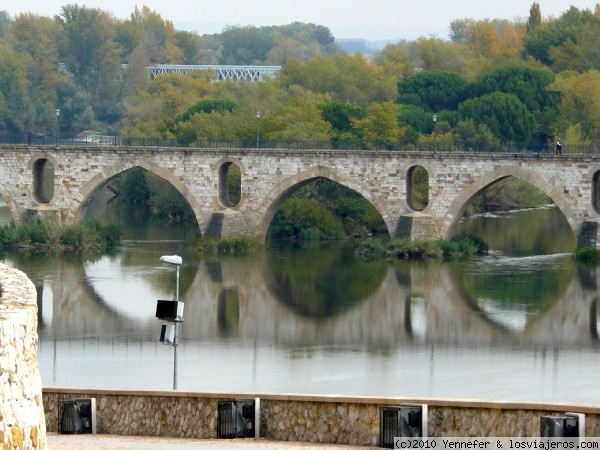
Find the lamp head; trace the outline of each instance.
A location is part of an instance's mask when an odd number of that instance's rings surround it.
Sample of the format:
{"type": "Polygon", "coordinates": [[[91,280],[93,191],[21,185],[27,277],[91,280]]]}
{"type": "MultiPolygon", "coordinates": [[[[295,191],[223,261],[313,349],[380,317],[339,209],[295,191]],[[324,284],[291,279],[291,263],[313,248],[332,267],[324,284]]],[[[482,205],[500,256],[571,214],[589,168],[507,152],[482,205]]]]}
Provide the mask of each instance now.
{"type": "Polygon", "coordinates": [[[160,261],[174,265],[178,266],[182,264],[182,260],[181,256],[173,255],[166,255],[160,257],[160,261]]]}
{"type": "Polygon", "coordinates": [[[435,113],[433,116],[433,121],[436,122],[437,120],[437,116],[435,113]]]}

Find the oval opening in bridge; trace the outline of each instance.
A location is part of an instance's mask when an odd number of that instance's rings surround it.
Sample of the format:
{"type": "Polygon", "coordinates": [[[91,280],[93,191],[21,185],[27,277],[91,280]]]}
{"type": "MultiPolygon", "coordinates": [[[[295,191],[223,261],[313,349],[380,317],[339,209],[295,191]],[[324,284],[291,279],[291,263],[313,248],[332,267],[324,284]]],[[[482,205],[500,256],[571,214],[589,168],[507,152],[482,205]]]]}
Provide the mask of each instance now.
{"type": "Polygon", "coordinates": [[[596,213],[600,214],[600,171],[596,171],[593,176],[592,191],[592,207],[596,213]]]}
{"type": "Polygon", "coordinates": [[[429,176],[427,170],[421,166],[417,165],[410,168],[407,173],[407,204],[412,210],[421,211],[427,207],[429,202],[429,176]]]}
{"type": "Polygon", "coordinates": [[[219,188],[220,202],[226,207],[234,207],[239,203],[241,196],[241,172],[239,167],[235,164],[231,162],[227,162],[220,167],[219,176],[219,188]]]}
{"type": "Polygon", "coordinates": [[[33,197],[36,202],[46,204],[50,202],[54,195],[54,168],[51,162],[45,158],[39,158],[33,165],[33,197]]]}

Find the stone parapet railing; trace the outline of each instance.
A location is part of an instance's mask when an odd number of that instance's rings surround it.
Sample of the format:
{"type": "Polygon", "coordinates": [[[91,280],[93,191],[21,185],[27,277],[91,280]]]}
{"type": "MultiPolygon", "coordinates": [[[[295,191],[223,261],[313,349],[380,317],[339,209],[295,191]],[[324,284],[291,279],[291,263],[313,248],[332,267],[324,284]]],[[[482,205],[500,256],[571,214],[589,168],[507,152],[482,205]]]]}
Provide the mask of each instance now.
{"type": "Polygon", "coordinates": [[[506,437],[510,436],[533,437],[540,436],[540,417],[544,415],[559,415],[569,412],[585,414],[586,436],[600,436],[600,405],[500,402],[407,398],[350,397],[306,395],[208,393],[184,392],[125,391],[115,390],[44,388],[43,394],[48,431],[58,431],[58,401],[80,398],[97,398],[97,433],[136,436],[152,436],[215,439],[217,435],[218,412],[217,405],[220,400],[260,398],[260,436],[270,440],[293,441],[372,446],[380,443],[380,409],[385,406],[395,406],[406,403],[428,404],[428,433],[429,437],[452,436],[466,437],[477,436],[489,436],[506,437]]]}
{"type": "Polygon", "coordinates": [[[37,313],[36,292],[34,286],[24,273],[0,263],[0,447],[5,450],[20,449],[46,449],[46,428],[42,400],[42,388],[37,359],[37,313]]]}

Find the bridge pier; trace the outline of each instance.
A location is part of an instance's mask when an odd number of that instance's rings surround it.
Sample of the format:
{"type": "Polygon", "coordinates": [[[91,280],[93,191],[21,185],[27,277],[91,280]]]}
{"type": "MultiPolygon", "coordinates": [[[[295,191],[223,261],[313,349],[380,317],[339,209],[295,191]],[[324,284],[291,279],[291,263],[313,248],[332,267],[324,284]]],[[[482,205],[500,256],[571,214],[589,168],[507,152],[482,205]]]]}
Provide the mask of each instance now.
{"type": "Polygon", "coordinates": [[[577,238],[577,247],[578,249],[586,247],[597,248],[599,247],[600,237],[600,219],[596,218],[583,221],[580,231],[577,238]]]}
{"type": "Polygon", "coordinates": [[[252,236],[245,218],[241,212],[228,209],[213,212],[203,235],[204,238],[210,238],[219,239],[246,236],[252,236]]]}
{"type": "Polygon", "coordinates": [[[62,221],[61,220],[61,212],[59,209],[45,205],[41,205],[33,207],[26,209],[26,221],[32,221],[39,220],[60,225],[62,221]]]}
{"type": "Polygon", "coordinates": [[[440,235],[433,216],[431,215],[420,212],[413,212],[399,216],[396,229],[395,237],[400,238],[406,238],[412,240],[422,240],[439,239],[440,235]]]}

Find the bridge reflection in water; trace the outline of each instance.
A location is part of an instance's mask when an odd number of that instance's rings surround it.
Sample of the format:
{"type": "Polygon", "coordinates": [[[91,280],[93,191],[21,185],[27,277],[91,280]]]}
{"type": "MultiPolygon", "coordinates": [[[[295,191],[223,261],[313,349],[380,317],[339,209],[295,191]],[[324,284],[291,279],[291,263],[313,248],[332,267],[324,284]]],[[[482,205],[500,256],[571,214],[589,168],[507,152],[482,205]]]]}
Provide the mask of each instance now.
{"type": "MultiPolygon", "coordinates": [[[[251,259],[229,259],[188,263],[181,299],[186,303],[177,363],[179,389],[199,391],[269,392],[452,397],[491,399],[589,402],[589,388],[594,385],[600,365],[597,361],[598,341],[596,270],[578,269],[545,310],[532,315],[524,312],[517,327],[507,326],[485,301],[474,302],[460,280],[456,267],[449,264],[384,266],[378,283],[367,296],[319,318],[306,313],[306,308],[278,297],[282,288],[267,254],[251,259]]],[[[40,366],[44,385],[146,389],[169,389],[172,384],[172,349],[158,343],[159,322],[153,317],[155,300],[166,295],[154,286],[157,278],[173,275],[158,267],[145,267],[138,279],[116,285],[111,273],[125,270],[121,255],[86,264],[55,263],[52,272],[36,278],[35,272],[29,273],[40,293],[40,366]]],[[[556,256],[555,264],[573,267],[569,256],[556,256]]]]}

